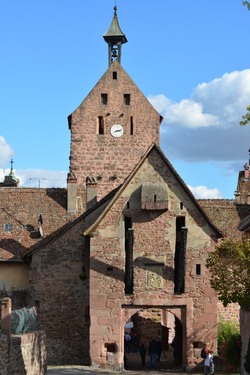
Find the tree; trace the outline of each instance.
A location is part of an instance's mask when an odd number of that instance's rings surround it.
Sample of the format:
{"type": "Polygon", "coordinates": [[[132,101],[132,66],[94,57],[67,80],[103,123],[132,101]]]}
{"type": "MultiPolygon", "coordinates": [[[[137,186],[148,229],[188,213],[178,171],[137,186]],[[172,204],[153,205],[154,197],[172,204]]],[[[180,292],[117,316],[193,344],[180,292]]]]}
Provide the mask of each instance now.
{"type": "Polygon", "coordinates": [[[250,238],[242,241],[237,241],[229,239],[224,240],[216,247],[215,252],[209,254],[207,261],[207,266],[211,273],[211,286],[217,291],[218,295],[224,306],[226,306],[230,303],[239,303],[242,308],[250,306],[250,238]]]}
{"type": "Polygon", "coordinates": [[[243,5],[247,6],[248,10],[250,10],[250,2],[248,1],[242,1],[243,5]]]}
{"type": "MultiPolygon", "coordinates": [[[[243,120],[240,121],[240,125],[247,125],[250,121],[250,105],[248,106],[247,107],[247,113],[243,116],[242,117],[243,120]]],[[[249,6],[250,8],[250,3],[249,6]]]]}

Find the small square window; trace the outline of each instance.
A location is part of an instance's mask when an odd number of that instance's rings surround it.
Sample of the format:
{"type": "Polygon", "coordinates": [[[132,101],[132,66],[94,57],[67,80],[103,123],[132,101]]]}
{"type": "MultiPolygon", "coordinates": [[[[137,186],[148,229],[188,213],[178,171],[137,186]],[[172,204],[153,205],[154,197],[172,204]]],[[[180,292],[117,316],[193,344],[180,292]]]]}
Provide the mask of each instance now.
{"type": "Polygon", "coordinates": [[[12,224],[6,223],[8,224],[4,224],[4,228],[5,232],[11,232],[12,230],[12,224]]]}

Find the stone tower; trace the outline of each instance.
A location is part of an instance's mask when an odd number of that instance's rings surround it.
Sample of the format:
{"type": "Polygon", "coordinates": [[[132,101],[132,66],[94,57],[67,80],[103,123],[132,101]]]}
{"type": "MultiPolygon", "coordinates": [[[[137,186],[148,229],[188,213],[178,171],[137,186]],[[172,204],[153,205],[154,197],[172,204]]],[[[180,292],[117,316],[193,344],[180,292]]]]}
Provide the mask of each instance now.
{"type": "Polygon", "coordinates": [[[86,205],[83,209],[90,206],[114,188],[120,185],[136,163],[140,160],[145,151],[153,142],[159,145],[159,128],[162,118],[149,102],[125,71],[120,64],[121,58],[121,47],[127,40],[125,36],[120,29],[115,6],[114,16],[110,28],[103,36],[108,45],[109,66],[107,70],[92,90],[78,107],[68,118],[69,129],[71,133],[70,152],[70,172],[68,176],[68,212],[77,212],[77,196],[81,196],[86,205]]]}

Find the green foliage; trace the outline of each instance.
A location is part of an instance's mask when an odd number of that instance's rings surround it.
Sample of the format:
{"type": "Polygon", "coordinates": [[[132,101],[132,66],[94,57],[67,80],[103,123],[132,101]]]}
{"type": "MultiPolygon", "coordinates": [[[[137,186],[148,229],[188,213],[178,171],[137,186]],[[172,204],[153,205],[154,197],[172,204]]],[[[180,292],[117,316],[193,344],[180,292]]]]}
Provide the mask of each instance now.
{"type": "Polygon", "coordinates": [[[220,348],[224,342],[228,342],[232,337],[236,337],[238,338],[240,334],[239,324],[237,322],[231,321],[225,321],[224,319],[220,319],[220,320],[218,324],[218,339],[217,337],[218,343],[218,348],[220,348]]]}
{"type": "Polygon", "coordinates": [[[245,361],[244,366],[246,372],[249,373],[250,373],[250,339],[249,337],[248,348],[247,353],[245,357],[245,361]]]}
{"type": "Polygon", "coordinates": [[[207,261],[207,266],[211,274],[211,286],[215,289],[219,296],[219,298],[225,307],[230,303],[239,303],[241,307],[250,306],[250,240],[238,241],[227,239],[224,240],[216,247],[215,252],[209,254],[207,261]]]}
{"type": "MultiPolygon", "coordinates": [[[[250,121],[250,106],[247,106],[247,112],[243,117],[242,115],[242,119],[244,120],[240,121],[240,125],[242,126],[247,125],[250,121]]],[[[250,8],[250,3],[249,6],[250,8]]]]}
{"type": "Polygon", "coordinates": [[[248,10],[250,10],[250,2],[246,1],[242,1],[243,5],[247,6],[248,10]]]}
{"type": "Polygon", "coordinates": [[[240,332],[239,325],[235,322],[228,322],[224,320],[220,320],[218,326],[218,350],[219,354],[223,359],[225,367],[229,368],[233,371],[239,368],[240,364],[240,354],[241,350],[240,339],[240,332]]]}

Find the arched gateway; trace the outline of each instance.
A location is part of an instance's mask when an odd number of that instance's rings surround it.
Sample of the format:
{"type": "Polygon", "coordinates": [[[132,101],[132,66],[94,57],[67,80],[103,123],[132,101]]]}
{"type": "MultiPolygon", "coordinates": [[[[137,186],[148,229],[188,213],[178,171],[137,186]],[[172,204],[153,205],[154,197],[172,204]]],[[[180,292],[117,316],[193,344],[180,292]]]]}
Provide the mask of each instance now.
{"type": "Polygon", "coordinates": [[[144,306],[131,316],[124,326],[124,345],[123,349],[124,353],[124,367],[128,370],[145,370],[150,369],[150,357],[148,352],[150,340],[154,339],[158,342],[159,348],[157,367],[158,370],[166,369],[186,369],[186,310],[185,306],[176,307],[172,307],[144,306]],[[142,365],[140,351],[141,345],[145,345],[146,353],[145,365],[142,365]]]}

